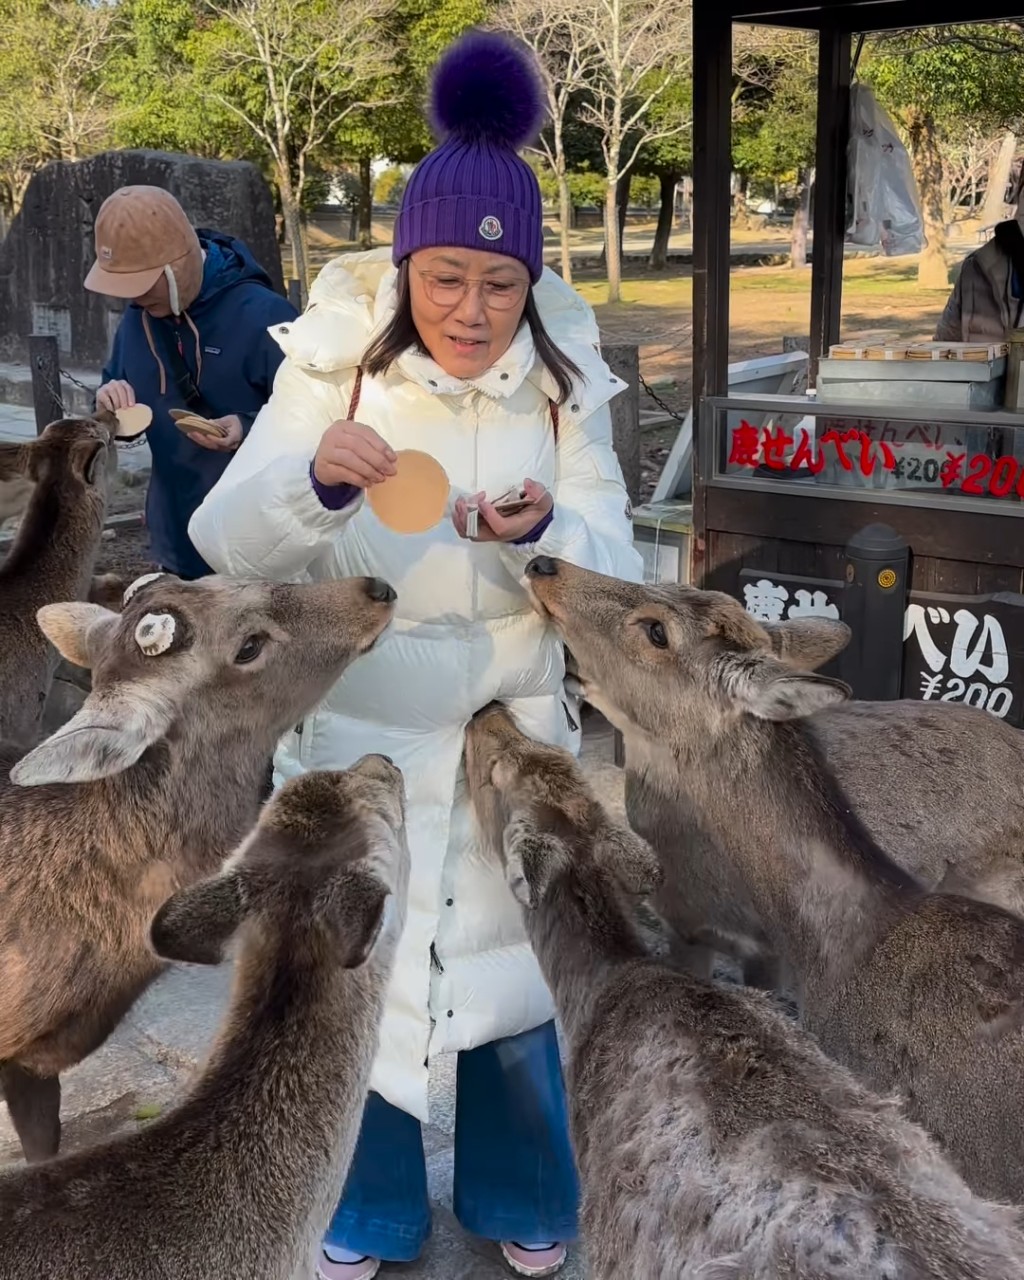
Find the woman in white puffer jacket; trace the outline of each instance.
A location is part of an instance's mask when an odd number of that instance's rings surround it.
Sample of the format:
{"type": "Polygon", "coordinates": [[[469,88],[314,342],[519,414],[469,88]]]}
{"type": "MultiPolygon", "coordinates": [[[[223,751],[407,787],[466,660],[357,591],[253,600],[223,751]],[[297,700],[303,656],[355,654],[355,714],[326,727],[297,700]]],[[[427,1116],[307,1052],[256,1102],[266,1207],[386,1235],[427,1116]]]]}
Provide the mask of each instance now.
{"type": "Polygon", "coordinates": [[[640,580],[628,500],[612,445],[609,402],[623,387],[600,358],[594,314],[570,287],[542,266],[541,204],[535,176],[515,152],[539,122],[535,69],[518,48],[493,35],[470,35],[448,52],[434,80],[434,108],[448,137],[413,173],[397,223],[393,251],[344,256],[322,270],[302,318],[272,330],[286,355],[269,402],[221,480],[193,517],[189,531],[200,553],[221,573],[284,580],[375,574],[398,590],[396,621],[380,643],[339,681],[321,707],[281,744],[275,762],[278,780],[312,768],[344,768],[368,750],[388,753],[405,773],[412,868],[408,915],[388,1002],[360,1142],[319,1268],[327,1280],[365,1280],[384,1260],[410,1261],[430,1231],[420,1123],[427,1115],[427,1059],[438,1052],[459,1051],[454,1209],[467,1230],[501,1242],[507,1262],[520,1275],[548,1275],[560,1268],[574,1231],[577,1193],[550,1000],[499,865],[479,844],[462,773],[464,727],[475,712],[495,698],[507,704],[527,733],[578,751],[580,708],[564,689],[564,651],[550,627],[531,609],[520,578],[530,557],[548,553],[609,575],[640,580]],[[393,473],[395,450],[428,451],[442,464],[452,483],[451,517],[423,535],[402,536],[383,526],[363,500],[365,488],[393,473]],[[518,485],[533,499],[526,512],[503,518],[484,499],[518,485]],[[466,500],[479,501],[480,533],[466,537],[466,500]]]}

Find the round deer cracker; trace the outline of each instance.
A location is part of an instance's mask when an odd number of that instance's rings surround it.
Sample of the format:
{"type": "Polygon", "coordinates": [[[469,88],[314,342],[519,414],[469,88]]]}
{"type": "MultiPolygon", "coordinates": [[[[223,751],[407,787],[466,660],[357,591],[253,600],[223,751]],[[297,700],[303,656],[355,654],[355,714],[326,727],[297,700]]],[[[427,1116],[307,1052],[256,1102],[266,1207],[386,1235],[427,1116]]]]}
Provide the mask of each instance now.
{"type": "Polygon", "coordinates": [[[147,404],[137,403],[133,405],[115,410],[115,415],[118,421],[117,439],[131,439],[139,435],[149,427],[153,417],[151,408],[147,404]]]}
{"type": "Polygon", "coordinates": [[[227,435],[227,431],[220,425],[188,410],[171,409],[170,416],[179,430],[186,434],[198,434],[220,439],[227,435]]]}
{"type": "Polygon", "coordinates": [[[450,486],[448,476],[438,461],[429,454],[416,450],[403,450],[396,454],[396,474],[377,485],[370,486],[366,492],[367,502],[381,523],[397,533],[414,534],[425,532],[438,524],[444,516],[448,501],[450,486]]]}

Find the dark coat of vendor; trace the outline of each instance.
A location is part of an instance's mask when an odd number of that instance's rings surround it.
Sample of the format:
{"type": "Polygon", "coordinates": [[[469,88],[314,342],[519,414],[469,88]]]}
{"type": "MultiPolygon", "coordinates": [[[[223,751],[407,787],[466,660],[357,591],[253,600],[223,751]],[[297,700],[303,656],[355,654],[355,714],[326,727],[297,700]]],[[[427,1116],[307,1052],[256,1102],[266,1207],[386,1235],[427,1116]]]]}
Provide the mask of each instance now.
{"type": "Polygon", "coordinates": [[[188,538],[189,519],[218,480],[270,395],[283,352],[267,329],[296,318],[294,307],[272,288],[271,279],[241,240],[215,231],[194,228],[176,198],[158,187],[139,185],[118,189],[102,205],[95,223],[96,262],[85,280],[86,289],[130,302],[119,324],[97,394],[97,407],[115,410],[140,402],[152,408],[153,419],[147,435],[153,462],[146,509],[152,556],[161,567],[186,579],[212,572],[188,538]],[[219,424],[223,437],[179,431],[169,413],[182,408],[219,424]]]}
{"type": "Polygon", "coordinates": [[[1024,316],[1024,190],[1021,191],[1016,217],[997,225],[992,239],[965,259],[957,282],[939,322],[935,335],[937,341],[992,343],[1005,340],[1008,331],[1020,327],[1024,316]]]}

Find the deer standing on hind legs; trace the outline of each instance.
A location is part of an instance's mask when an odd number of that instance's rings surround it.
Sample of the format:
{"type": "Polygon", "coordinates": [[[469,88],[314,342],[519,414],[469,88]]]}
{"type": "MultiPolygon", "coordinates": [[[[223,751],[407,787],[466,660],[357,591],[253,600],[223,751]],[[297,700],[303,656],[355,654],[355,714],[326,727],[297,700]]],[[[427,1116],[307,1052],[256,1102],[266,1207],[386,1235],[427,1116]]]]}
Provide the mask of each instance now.
{"type": "Polygon", "coordinates": [[[374,755],[343,773],[308,773],[284,785],[220,875],[178,891],[161,907],[152,924],[152,943],[161,959],[216,965],[234,935],[238,940],[232,1003],[210,1057],[183,1103],[145,1129],[94,1149],[0,1177],[0,1280],[58,1276],[86,1280],[309,1280],[319,1239],[337,1199],[357,1139],[394,953],[404,923],[408,869],[401,774],[389,761],[374,755]]]}
{"type": "MultiPolygon", "coordinates": [[[[723,900],[733,891],[795,976],[803,1021],[830,1054],[881,1091],[902,1091],[910,1114],[930,1131],[977,1193],[1014,1202],[1024,1200],[1024,1111],[1015,1101],[1024,1091],[1024,919],[989,903],[929,890],[890,858],[857,816],[805,720],[847,699],[846,685],[784,664],[776,655],[772,636],[728,596],[687,587],[653,588],[621,582],[542,556],[529,564],[526,579],[537,607],[552,620],[578,661],[587,697],[624,733],[630,785],[627,804],[630,823],[660,850],[673,891],[668,903],[684,899],[691,872],[686,834],[696,828],[720,861],[723,900]]],[[[713,883],[714,865],[705,861],[704,873],[713,883]]]]}
{"type": "Polygon", "coordinates": [[[650,958],[635,924],[635,898],[658,883],[661,868],[642,839],[610,822],[568,754],[525,738],[505,710],[491,707],[478,715],[467,732],[467,774],[481,825],[523,907],[528,933],[556,1002],[568,1043],[570,1121],[582,1182],[581,1226],[591,1280],[727,1280],[779,1280],[784,1276],[836,1280],[1010,1280],[1024,1269],[1021,1211],[976,1199],[919,1126],[908,1121],[894,1102],[878,1098],[853,1080],[759,992],[718,987],[650,958]]]}

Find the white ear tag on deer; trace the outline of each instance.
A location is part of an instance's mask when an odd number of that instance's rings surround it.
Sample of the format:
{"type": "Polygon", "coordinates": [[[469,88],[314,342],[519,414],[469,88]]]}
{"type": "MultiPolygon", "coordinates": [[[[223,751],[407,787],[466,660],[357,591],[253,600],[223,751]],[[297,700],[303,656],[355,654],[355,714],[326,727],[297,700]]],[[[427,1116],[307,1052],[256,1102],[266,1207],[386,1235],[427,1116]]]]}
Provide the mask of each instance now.
{"type": "Polygon", "coordinates": [[[173,643],[176,626],[176,621],[172,614],[145,614],[137,626],[135,632],[135,639],[141,650],[146,656],[156,656],[167,651],[173,643]]]}
{"type": "Polygon", "coordinates": [[[123,596],[122,607],[126,606],[138,591],[143,587],[158,578],[164,575],[162,571],[157,571],[142,575],[133,581],[126,589],[123,596]]]}
{"type": "Polygon", "coordinates": [[[153,416],[151,407],[142,403],[137,404],[115,410],[115,415],[118,421],[117,439],[132,439],[139,435],[151,425],[153,416]]]}

